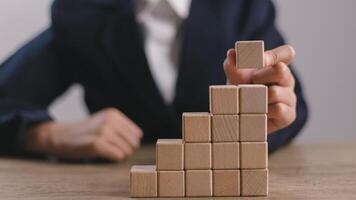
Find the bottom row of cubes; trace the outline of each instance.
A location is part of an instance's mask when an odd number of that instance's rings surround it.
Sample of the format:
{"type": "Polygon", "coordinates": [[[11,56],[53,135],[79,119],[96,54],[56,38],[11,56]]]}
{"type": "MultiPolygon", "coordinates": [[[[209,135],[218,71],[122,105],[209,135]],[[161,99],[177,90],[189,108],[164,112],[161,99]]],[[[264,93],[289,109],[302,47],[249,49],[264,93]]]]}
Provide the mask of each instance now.
{"type": "Polygon", "coordinates": [[[131,170],[131,183],[131,197],[184,197],[223,196],[266,196],[268,193],[268,169],[234,170],[203,170],[169,171],[157,171],[154,165],[142,165],[140,166],[133,166],[131,170]]]}

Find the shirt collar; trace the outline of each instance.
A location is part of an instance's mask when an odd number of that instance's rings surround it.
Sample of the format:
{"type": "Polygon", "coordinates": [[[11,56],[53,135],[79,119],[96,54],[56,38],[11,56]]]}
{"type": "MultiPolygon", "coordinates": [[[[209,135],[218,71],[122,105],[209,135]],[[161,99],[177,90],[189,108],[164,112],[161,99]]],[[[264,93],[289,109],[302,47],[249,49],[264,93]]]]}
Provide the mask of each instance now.
{"type": "MultiPolygon", "coordinates": [[[[185,19],[188,17],[190,9],[191,1],[192,0],[163,0],[167,2],[178,17],[184,20],[185,19]]],[[[140,12],[147,13],[145,12],[149,12],[155,7],[156,7],[159,2],[162,1],[162,0],[136,0],[136,5],[137,5],[136,9],[140,12]]]]}
{"type": "Polygon", "coordinates": [[[186,19],[188,17],[190,8],[191,0],[167,0],[167,1],[170,5],[172,8],[181,19],[186,19]]]}

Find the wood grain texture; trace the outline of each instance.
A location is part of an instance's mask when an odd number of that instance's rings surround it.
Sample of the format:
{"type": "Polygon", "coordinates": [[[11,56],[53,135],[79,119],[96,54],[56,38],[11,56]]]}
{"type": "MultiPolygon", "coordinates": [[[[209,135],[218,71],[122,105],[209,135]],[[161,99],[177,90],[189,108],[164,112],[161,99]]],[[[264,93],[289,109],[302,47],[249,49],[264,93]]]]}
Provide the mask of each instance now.
{"type": "Polygon", "coordinates": [[[212,196],[213,191],[212,186],[212,170],[187,170],[186,173],[186,196],[189,197],[203,197],[212,196]]]}
{"type": "Polygon", "coordinates": [[[240,196],[240,170],[213,170],[213,195],[216,196],[240,196]]]}
{"type": "Polygon", "coordinates": [[[240,105],[240,113],[243,114],[263,114],[268,112],[268,97],[267,86],[263,85],[255,84],[242,84],[237,87],[239,87],[240,105]]]}
{"type": "Polygon", "coordinates": [[[235,142],[239,141],[239,116],[237,115],[213,115],[211,120],[212,124],[212,132],[211,130],[212,137],[212,141],[215,142],[235,142]]]}
{"type": "Polygon", "coordinates": [[[183,137],[185,142],[210,142],[211,140],[211,116],[209,113],[203,112],[198,112],[194,113],[192,112],[190,113],[183,113],[182,126],[183,133],[183,137]]]}
{"type": "Polygon", "coordinates": [[[157,197],[157,176],[156,167],[153,165],[136,165],[131,168],[130,173],[130,189],[131,197],[157,197]]]}
{"type": "Polygon", "coordinates": [[[157,169],[160,170],[182,170],[184,167],[184,147],[183,140],[181,139],[158,139],[156,145],[156,161],[157,169]]]}
{"type": "Polygon", "coordinates": [[[184,197],[185,195],[185,173],[182,169],[181,171],[158,171],[158,196],[161,197],[184,197]]]}
{"type": "Polygon", "coordinates": [[[240,136],[240,141],[243,142],[257,142],[266,141],[267,139],[267,115],[265,114],[241,114],[240,117],[240,132],[239,130],[240,136]]]}
{"type": "Polygon", "coordinates": [[[241,170],[241,195],[244,196],[267,196],[268,194],[268,170],[266,169],[258,169],[254,170],[241,170]]]}
{"type": "Polygon", "coordinates": [[[242,142],[240,143],[241,149],[240,147],[241,164],[240,162],[241,169],[263,169],[268,167],[268,143],[266,142],[242,142]]]}
{"type": "Polygon", "coordinates": [[[185,143],[185,163],[185,169],[211,169],[212,165],[212,147],[211,143],[185,143]]]}
{"type": "MultiPolygon", "coordinates": [[[[132,165],[143,164],[155,164],[155,145],[144,145],[129,158],[120,163],[84,164],[76,164],[51,161],[9,158],[0,157],[0,193],[2,199],[13,200],[21,199],[32,200],[64,200],[68,199],[89,200],[96,200],[100,199],[107,200],[130,199],[130,169],[132,165]]],[[[313,199],[333,200],[338,199],[356,199],[356,146],[356,141],[332,141],[301,143],[295,142],[269,156],[269,196],[262,199],[284,199],[288,200],[313,199]]],[[[249,200],[254,198],[241,198],[249,200]]]]}
{"type": "Polygon", "coordinates": [[[237,86],[231,85],[213,85],[209,87],[209,102],[210,112],[215,115],[216,114],[238,114],[239,112],[239,92],[237,86]]]}
{"type": "Polygon", "coordinates": [[[237,53],[236,56],[236,67],[239,68],[262,68],[263,66],[264,43],[263,41],[262,41],[239,41],[235,43],[235,48],[237,53]]]}
{"type": "Polygon", "coordinates": [[[225,143],[212,143],[212,150],[213,166],[212,164],[213,169],[237,169],[240,167],[239,163],[240,157],[239,152],[240,152],[239,148],[239,143],[237,142],[231,142],[227,143],[223,142],[225,143]]]}

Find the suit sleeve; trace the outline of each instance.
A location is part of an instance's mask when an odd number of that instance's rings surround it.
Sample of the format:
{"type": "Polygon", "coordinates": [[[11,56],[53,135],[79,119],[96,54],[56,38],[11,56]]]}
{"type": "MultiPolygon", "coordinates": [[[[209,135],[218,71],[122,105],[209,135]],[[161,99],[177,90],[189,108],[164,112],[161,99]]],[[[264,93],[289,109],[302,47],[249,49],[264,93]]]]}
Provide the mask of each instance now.
{"type": "Polygon", "coordinates": [[[25,151],[24,146],[26,142],[26,133],[28,128],[36,124],[52,120],[47,110],[48,105],[53,101],[53,99],[65,91],[72,82],[62,64],[55,50],[54,41],[54,34],[50,28],[42,33],[19,50],[13,55],[0,65],[0,155],[16,155],[21,156],[30,154],[25,151]]]}
{"type": "MultiPolygon", "coordinates": [[[[244,39],[249,40],[257,39],[265,41],[265,48],[266,50],[274,48],[281,45],[286,44],[280,33],[277,29],[275,23],[275,10],[273,5],[271,1],[253,0],[255,1],[249,1],[247,8],[250,12],[246,12],[248,16],[246,17],[247,21],[244,21],[244,26],[243,30],[240,34],[244,39]]],[[[305,99],[304,98],[301,81],[294,67],[295,66],[290,66],[293,74],[296,80],[295,92],[297,96],[297,118],[291,125],[272,134],[268,137],[269,147],[269,152],[272,152],[285,145],[291,141],[301,130],[305,124],[307,120],[308,116],[308,111],[305,99]]]]}

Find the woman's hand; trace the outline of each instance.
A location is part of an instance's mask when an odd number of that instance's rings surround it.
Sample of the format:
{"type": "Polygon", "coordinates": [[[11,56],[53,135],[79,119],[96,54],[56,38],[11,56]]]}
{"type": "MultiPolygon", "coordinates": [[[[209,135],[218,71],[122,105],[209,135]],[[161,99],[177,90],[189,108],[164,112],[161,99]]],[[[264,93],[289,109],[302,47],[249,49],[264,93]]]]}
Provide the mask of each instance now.
{"type": "Polygon", "coordinates": [[[286,45],[264,52],[264,67],[260,69],[236,69],[236,53],[239,54],[233,49],[228,49],[227,56],[224,62],[224,68],[227,79],[227,83],[236,85],[241,84],[264,84],[268,86],[268,134],[272,133],[289,125],[296,119],[296,104],[297,99],[294,90],[295,84],[295,80],[288,66],[291,63],[295,56],[295,51],[290,45],[286,45]]]}
{"type": "Polygon", "coordinates": [[[143,135],[142,130],[132,121],[126,116],[118,110],[114,108],[109,108],[98,112],[86,119],[78,122],[69,123],[51,122],[44,123],[31,128],[28,134],[27,149],[30,151],[40,153],[45,153],[68,159],[93,158],[103,158],[115,161],[119,161],[132,154],[135,149],[139,147],[141,139],[143,135]]]}

